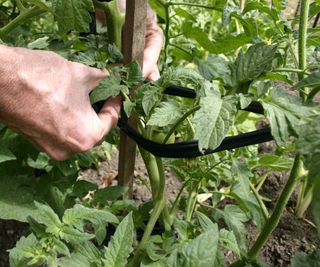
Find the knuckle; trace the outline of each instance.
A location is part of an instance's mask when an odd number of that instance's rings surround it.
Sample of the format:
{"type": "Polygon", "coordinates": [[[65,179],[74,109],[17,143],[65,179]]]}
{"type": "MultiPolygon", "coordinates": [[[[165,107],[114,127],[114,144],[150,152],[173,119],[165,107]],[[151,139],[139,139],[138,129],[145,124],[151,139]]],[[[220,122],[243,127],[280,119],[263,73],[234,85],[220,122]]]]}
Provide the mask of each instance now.
{"type": "Polygon", "coordinates": [[[93,148],[95,144],[95,139],[93,135],[89,132],[84,130],[85,131],[81,131],[77,130],[78,131],[73,131],[73,133],[67,137],[67,145],[71,151],[75,153],[84,152],[89,150],[93,148]]]}
{"type": "Polygon", "coordinates": [[[52,152],[47,152],[47,153],[51,159],[58,161],[63,161],[69,158],[70,156],[71,155],[67,152],[65,151],[54,151],[52,152]]]}

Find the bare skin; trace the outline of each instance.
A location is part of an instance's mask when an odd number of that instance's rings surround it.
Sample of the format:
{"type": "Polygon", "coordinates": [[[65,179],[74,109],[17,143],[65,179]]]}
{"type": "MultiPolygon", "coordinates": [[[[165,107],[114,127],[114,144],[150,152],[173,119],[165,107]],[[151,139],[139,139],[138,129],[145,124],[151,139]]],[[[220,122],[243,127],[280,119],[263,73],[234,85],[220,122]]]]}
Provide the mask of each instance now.
{"type": "MultiPolygon", "coordinates": [[[[0,122],[8,126],[23,135],[32,143],[42,151],[46,152],[51,158],[58,160],[65,160],[74,153],[88,151],[103,140],[105,136],[116,124],[119,117],[121,98],[112,98],[107,100],[99,114],[95,113],[90,104],[89,94],[99,83],[102,79],[108,75],[107,71],[93,68],[77,63],[68,61],[55,53],[46,51],[37,51],[21,48],[12,48],[0,44],[0,122]]],[[[163,42],[163,35],[153,16],[152,20],[148,19],[143,74],[150,79],[159,79],[159,72],[156,64],[163,42]]]]}
{"type": "Polygon", "coordinates": [[[98,115],[94,111],[90,105],[89,94],[108,73],[103,70],[91,68],[81,64],[68,61],[55,53],[44,51],[36,51],[20,48],[8,48],[1,45],[0,50],[1,63],[0,68],[0,75],[7,78],[0,80],[0,121],[27,137],[30,141],[54,159],[63,160],[69,157],[73,153],[89,150],[104,137],[117,122],[121,101],[117,98],[108,100],[98,115]]]}

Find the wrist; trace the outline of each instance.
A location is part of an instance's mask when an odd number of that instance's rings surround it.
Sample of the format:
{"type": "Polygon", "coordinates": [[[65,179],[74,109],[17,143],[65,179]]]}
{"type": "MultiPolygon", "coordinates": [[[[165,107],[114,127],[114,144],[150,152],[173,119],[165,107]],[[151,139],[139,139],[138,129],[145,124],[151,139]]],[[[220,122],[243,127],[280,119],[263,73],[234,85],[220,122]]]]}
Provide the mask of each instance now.
{"type": "Polygon", "coordinates": [[[14,48],[9,47],[4,45],[0,45],[0,78],[1,76],[0,83],[0,91],[7,90],[9,90],[14,84],[15,83],[18,58],[18,56],[14,48]]]}
{"type": "Polygon", "coordinates": [[[21,88],[18,77],[18,73],[20,57],[18,52],[16,48],[9,47],[4,45],[0,45],[0,78],[1,76],[0,83],[0,122],[7,122],[9,118],[8,117],[12,112],[12,107],[14,103],[18,101],[17,98],[21,90],[21,88]]]}

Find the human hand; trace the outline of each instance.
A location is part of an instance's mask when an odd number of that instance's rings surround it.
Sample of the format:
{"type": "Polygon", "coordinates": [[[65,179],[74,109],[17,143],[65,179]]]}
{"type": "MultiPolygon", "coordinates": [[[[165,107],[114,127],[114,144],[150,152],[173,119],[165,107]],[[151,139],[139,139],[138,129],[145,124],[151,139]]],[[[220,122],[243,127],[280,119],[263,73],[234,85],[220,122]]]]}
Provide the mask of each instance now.
{"type": "Polygon", "coordinates": [[[148,12],[146,26],[146,34],[144,54],[143,63],[143,75],[149,80],[156,80],[160,78],[160,73],[157,64],[159,58],[163,43],[164,39],[163,33],[161,29],[158,25],[156,21],[156,14],[152,9],[148,7],[148,12]]]}
{"type": "MultiPolygon", "coordinates": [[[[158,25],[156,19],[156,14],[148,5],[147,15],[145,37],[145,45],[143,63],[143,76],[149,80],[156,80],[160,78],[159,68],[158,70],[157,62],[159,58],[163,43],[164,39],[163,33],[161,29],[158,25]]],[[[120,11],[125,13],[126,5],[126,0],[118,0],[117,4],[120,11]]],[[[103,24],[108,23],[103,15],[99,9],[96,12],[97,19],[103,24]]]]}
{"type": "Polygon", "coordinates": [[[1,95],[0,102],[0,121],[23,135],[39,148],[47,153],[52,159],[63,160],[69,157],[72,153],[87,151],[100,142],[116,123],[119,115],[121,102],[120,98],[110,98],[104,105],[99,114],[95,113],[90,104],[89,94],[108,73],[104,70],[96,69],[77,63],[71,62],[52,52],[42,51],[36,51],[20,48],[11,48],[0,45],[0,91],[1,95]]]}

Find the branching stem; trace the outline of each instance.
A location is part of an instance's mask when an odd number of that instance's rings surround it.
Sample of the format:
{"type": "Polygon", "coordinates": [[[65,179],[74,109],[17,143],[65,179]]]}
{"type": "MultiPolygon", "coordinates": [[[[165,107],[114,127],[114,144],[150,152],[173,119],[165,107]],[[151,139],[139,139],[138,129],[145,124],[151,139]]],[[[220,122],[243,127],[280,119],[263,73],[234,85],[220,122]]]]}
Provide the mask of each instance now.
{"type": "Polygon", "coordinates": [[[0,29],[0,38],[2,38],[4,37],[10,32],[23,23],[31,18],[35,17],[45,12],[46,11],[37,7],[33,7],[19,14],[16,18],[11,21],[6,25],[0,29]]]}
{"type": "Polygon", "coordinates": [[[278,224],[281,218],[284,209],[288,201],[294,190],[298,180],[303,174],[303,164],[298,153],[295,158],[291,172],[288,180],[279,198],[275,208],[270,218],[268,219],[256,241],[248,253],[247,259],[242,259],[230,265],[229,267],[236,267],[245,266],[246,262],[250,262],[255,260],[260,250],[264,246],[268,239],[270,235],[274,230],[278,224]]]}
{"type": "Polygon", "coordinates": [[[175,124],[169,131],[165,137],[162,143],[164,143],[165,144],[169,139],[174,132],[181,123],[192,114],[201,108],[199,107],[201,106],[196,106],[194,107],[185,113],[175,124]]]}

